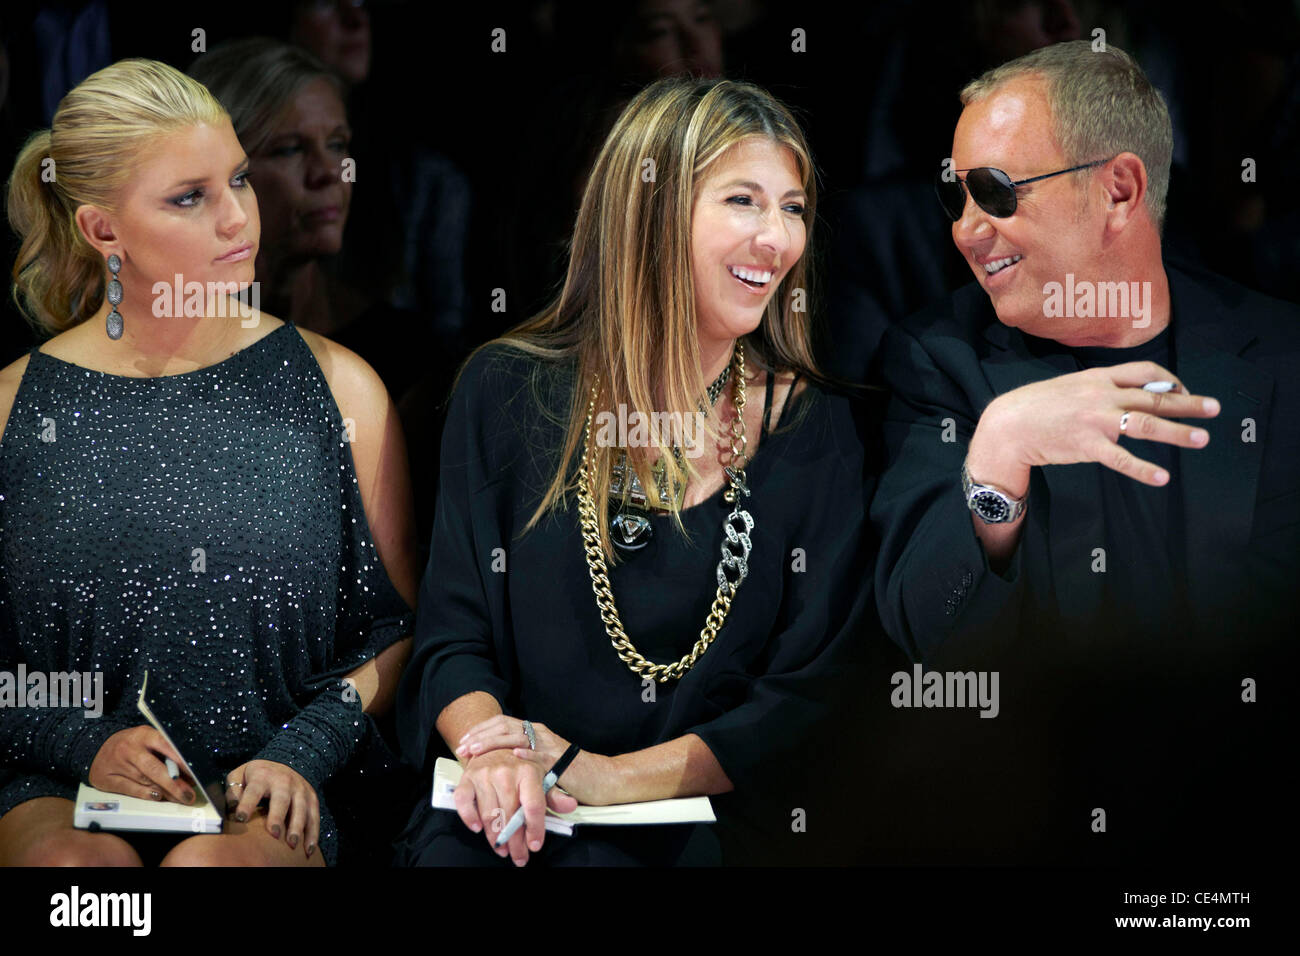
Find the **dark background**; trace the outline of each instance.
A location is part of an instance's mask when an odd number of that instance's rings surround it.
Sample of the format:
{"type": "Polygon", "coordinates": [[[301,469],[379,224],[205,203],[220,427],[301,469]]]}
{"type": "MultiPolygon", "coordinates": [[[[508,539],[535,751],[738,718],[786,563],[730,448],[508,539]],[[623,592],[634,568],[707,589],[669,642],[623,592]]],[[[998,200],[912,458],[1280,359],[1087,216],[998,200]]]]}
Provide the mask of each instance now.
{"type": "MultiPolygon", "coordinates": [[[[1254,288],[1300,302],[1300,190],[1294,184],[1300,145],[1300,16],[1289,2],[1117,3],[1100,2],[836,3],[798,2],[598,2],[594,0],[437,4],[392,1],[365,3],[373,39],[372,74],[354,92],[349,112],[357,152],[392,157],[423,146],[450,160],[463,177],[472,208],[464,243],[464,328],[471,343],[484,340],[535,311],[557,290],[584,167],[622,102],[656,74],[716,71],[763,85],[796,110],[812,143],[823,194],[816,253],[828,286],[850,282],[828,267],[853,258],[854,200],[865,193],[896,202],[918,181],[927,191],[936,165],[949,153],[959,87],[985,68],[1049,42],[1090,36],[1093,28],[1136,57],[1170,104],[1176,136],[1166,249],[1254,288]],[[1257,183],[1241,183],[1241,161],[1257,160],[1257,183]],[[491,30],[506,29],[507,52],[491,53],[491,30]],[[491,312],[492,289],[506,289],[508,311],[491,312]],[[791,30],[806,30],[807,53],[791,52],[791,30]]],[[[38,11],[72,20],[92,3],[6,3],[0,22],[7,59],[0,127],[6,171],[25,135],[51,121],[55,92],[119,57],[148,56],[185,69],[192,60],[191,30],[203,27],[209,49],[227,38],[255,35],[287,37],[294,5],[273,0],[239,8],[213,3],[107,2],[102,49],[56,55],[32,28],[38,11]]],[[[918,228],[938,229],[955,283],[967,281],[936,200],[928,193],[899,211],[918,228]]],[[[358,224],[379,190],[359,161],[353,219],[358,224]]],[[[898,304],[878,303],[891,321],[943,291],[908,289],[898,304]]],[[[1,358],[13,358],[26,344],[22,322],[5,320],[1,358]]],[[[377,237],[349,234],[350,247],[377,237]]]]}
{"type": "MultiPolygon", "coordinates": [[[[361,328],[359,350],[386,376],[407,426],[422,543],[427,546],[435,490],[439,412],[456,365],[468,349],[524,319],[557,292],[584,171],[621,105],[646,82],[666,73],[719,74],[763,85],[795,110],[811,142],[819,174],[820,206],[812,251],[821,281],[813,301],[825,365],[845,378],[864,379],[880,330],[970,280],[930,186],[935,168],[949,152],[961,85],[985,69],[1050,42],[1091,37],[1096,26],[1141,63],[1170,106],[1176,136],[1164,246],[1169,258],[1194,263],[1279,298],[1300,302],[1300,8],[1289,2],[1170,4],[1143,2],[812,3],[769,0],[610,2],[393,3],[364,4],[374,45],[371,72],[349,97],[358,175],[339,268],[364,276],[391,255],[392,224],[411,220],[409,199],[374,171],[429,156],[446,189],[418,212],[453,240],[441,253],[449,288],[399,302],[392,289],[368,289],[377,301],[415,314],[415,325],[361,328]],[[395,348],[417,363],[417,380],[384,364],[395,348]],[[492,30],[506,30],[506,53],[491,52],[492,30]],[[1242,160],[1257,162],[1257,182],[1242,183],[1242,160]],[[806,30],[806,52],[791,51],[791,31],[806,30]],[[496,288],[506,290],[506,312],[491,310],[496,288]]],[[[1006,808],[948,806],[950,795],[930,788],[938,755],[908,750],[932,739],[974,748],[989,729],[975,714],[898,713],[887,706],[889,672],[906,666],[891,644],[865,645],[861,706],[824,752],[846,768],[836,792],[819,796],[808,831],[826,861],[998,861],[1076,858],[1074,846],[1011,845],[979,825],[1006,808]]],[[[94,70],[122,57],[141,56],[189,67],[192,29],[203,27],[209,51],[224,39],[255,35],[286,38],[303,9],[332,5],[273,2],[237,7],[214,3],[7,3],[0,17],[0,154],[9,165],[29,132],[48,125],[59,96],[94,70]]],[[[0,318],[0,365],[36,343],[7,295],[0,318]]],[[[6,231],[6,262],[12,263],[17,241],[6,231]]]]}

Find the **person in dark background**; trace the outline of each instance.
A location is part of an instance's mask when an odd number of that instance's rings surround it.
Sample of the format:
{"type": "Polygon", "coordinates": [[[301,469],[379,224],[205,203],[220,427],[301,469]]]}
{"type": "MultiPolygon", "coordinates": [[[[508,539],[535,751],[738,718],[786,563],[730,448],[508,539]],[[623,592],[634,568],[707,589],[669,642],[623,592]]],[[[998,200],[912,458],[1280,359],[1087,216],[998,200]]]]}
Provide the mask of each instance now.
{"type": "MultiPolygon", "coordinates": [[[[311,231],[332,234],[325,247],[306,251],[309,262],[295,268],[299,281],[314,275],[298,305],[312,316],[301,323],[329,335],[366,357],[394,394],[410,444],[413,485],[430,490],[416,501],[416,524],[423,551],[432,527],[439,438],[449,376],[468,350],[464,294],[464,258],[471,196],[465,178],[447,156],[418,139],[413,122],[385,122],[386,105],[400,94],[400,82],[391,64],[387,73],[371,79],[373,52],[370,15],[363,3],[329,0],[281,5],[282,33],[334,73],[337,96],[315,97],[322,105],[344,107],[351,135],[346,157],[336,156],[331,182],[307,183],[302,169],[293,175],[313,194],[341,190],[354,197],[335,223],[318,223],[311,231]],[[338,169],[341,158],[351,165],[345,175],[338,169]]],[[[196,58],[190,70],[202,79],[213,78],[240,96],[267,99],[264,78],[239,66],[249,49],[242,42],[237,52],[223,44],[196,58]]],[[[306,158],[306,145],[291,142],[288,129],[277,136],[275,161],[267,160],[266,171],[292,166],[292,152],[306,158]]],[[[268,251],[277,247],[274,233],[268,235],[268,251]]],[[[284,291],[272,288],[272,301],[284,291]]]]}
{"type": "Polygon", "coordinates": [[[355,190],[349,172],[352,138],[340,79],[306,51],[269,38],[252,38],[224,43],[197,59],[189,71],[225,104],[250,159],[250,175],[257,192],[263,222],[256,270],[264,307],[301,327],[321,333],[359,353],[377,372],[398,399],[423,375],[436,344],[425,316],[372,299],[330,267],[342,248],[355,190]]]}
{"type": "MultiPolygon", "coordinates": [[[[292,6],[288,40],[315,55],[342,80],[354,137],[350,156],[364,175],[357,180],[357,199],[347,223],[340,266],[344,279],[393,307],[418,311],[427,329],[427,341],[414,343],[431,377],[441,382],[466,351],[464,260],[471,194],[464,175],[446,154],[421,139],[421,124],[389,121],[385,115],[392,100],[402,95],[401,61],[390,49],[380,63],[389,69],[372,79],[373,46],[370,14],[360,0],[318,0],[292,6]]],[[[406,423],[414,401],[406,400],[407,382],[395,389],[406,423]]]]}
{"type": "MultiPolygon", "coordinates": [[[[250,179],[256,184],[263,231],[256,264],[264,306],[303,327],[335,337],[356,322],[365,305],[358,293],[337,282],[321,267],[325,258],[338,254],[351,207],[352,181],[343,174],[351,139],[340,80],[306,52],[273,39],[252,38],[221,45],[198,59],[188,71],[222,102],[250,159],[250,179]]],[[[394,333],[373,329],[378,346],[393,341],[394,333]]]]}
{"type": "Polygon", "coordinates": [[[881,363],[894,394],[885,428],[888,459],[871,511],[882,545],[876,588],[884,628],[910,655],[933,669],[997,668],[1005,695],[997,731],[949,719],[926,750],[955,763],[932,787],[954,799],[944,824],[997,839],[1041,841],[1028,852],[1061,859],[1136,860],[1154,852],[1219,857],[1262,837],[1280,794],[1260,722],[1276,728],[1288,712],[1281,694],[1257,705],[1242,700],[1242,680],[1275,681],[1300,625],[1292,592],[1300,575],[1300,433],[1286,424],[1300,415],[1300,309],[1215,277],[1164,264],[1160,240],[1173,139],[1168,110],[1135,63],[1113,44],[1102,53],[1079,41],[1048,46],[986,74],[966,87],[952,146],[953,181],[939,181],[954,243],[979,283],[885,331],[881,363]],[[1064,751],[1059,771],[1016,759],[1055,746],[1064,751]],[[1101,839],[1087,828],[1093,806],[1108,810],[1114,834],[1101,839]],[[967,761],[1007,771],[982,781],[967,761]],[[1162,742],[1158,750],[1123,746],[1129,738],[1162,742]],[[1070,302],[1056,309],[1049,295],[1052,281],[1070,302]],[[1025,185],[996,184],[991,167],[1025,185]],[[1097,291],[1092,309],[1071,290],[1097,291]],[[1142,386],[1162,380],[1173,387],[1161,393],[1142,386]]]}
{"type": "Polygon", "coordinates": [[[312,0],[294,5],[288,40],[312,53],[337,73],[343,81],[352,86],[362,83],[369,77],[372,57],[372,46],[370,17],[363,0],[312,0]]]}
{"type": "MultiPolygon", "coordinates": [[[[554,4],[541,36],[551,60],[562,65],[555,84],[541,94],[543,102],[520,117],[526,122],[525,140],[551,144],[547,151],[519,153],[507,180],[520,208],[530,209],[529,216],[491,219],[507,258],[500,284],[516,296],[523,315],[537,312],[560,286],[567,262],[567,244],[590,167],[613,122],[632,97],[649,82],[664,76],[716,77],[724,74],[722,34],[709,4],[700,0],[641,0],[613,5],[601,0],[570,0],[554,4]]],[[[496,332],[513,323],[501,315],[496,332]]]]}

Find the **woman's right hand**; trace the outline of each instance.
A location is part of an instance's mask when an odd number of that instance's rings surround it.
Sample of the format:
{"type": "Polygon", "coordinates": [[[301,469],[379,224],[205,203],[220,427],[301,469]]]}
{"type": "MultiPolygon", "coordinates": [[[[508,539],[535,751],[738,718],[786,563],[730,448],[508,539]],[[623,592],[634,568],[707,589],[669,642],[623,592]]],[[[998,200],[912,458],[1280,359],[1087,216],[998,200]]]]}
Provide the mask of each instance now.
{"type": "Polygon", "coordinates": [[[545,837],[545,812],[548,805],[557,812],[568,813],[577,808],[577,800],[554,788],[544,796],[541,781],[545,772],[539,765],[517,757],[508,750],[493,750],[473,758],[466,765],[454,795],[457,811],[464,824],[475,832],[483,832],[489,844],[499,856],[509,855],[517,866],[526,865],[530,851],[540,850],[545,837]],[[525,809],[525,823],[503,847],[495,848],[496,839],[521,804],[525,809]]]}
{"type": "Polygon", "coordinates": [[[90,784],[97,789],[150,800],[168,799],[188,805],[194,802],[195,794],[193,788],[184,776],[176,780],[171,780],[163,760],[168,756],[180,766],[184,764],[177,752],[169,746],[163,736],[151,726],[141,725],[117,732],[107,739],[94,758],[88,776],[90,784]]]}

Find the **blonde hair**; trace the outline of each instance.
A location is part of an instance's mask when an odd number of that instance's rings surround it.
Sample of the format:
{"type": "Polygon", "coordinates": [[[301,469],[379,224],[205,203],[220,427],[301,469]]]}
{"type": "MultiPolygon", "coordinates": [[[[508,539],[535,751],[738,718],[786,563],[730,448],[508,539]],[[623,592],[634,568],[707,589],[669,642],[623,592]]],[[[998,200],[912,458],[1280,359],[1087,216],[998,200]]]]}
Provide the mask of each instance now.
{"type": "Polygon", "coordinates": [[[50,128],[33,134],[19,152],[8,185],[7,216],[21,243],[12,273],[14,302],[38,333],[49,336],[75,326],[93,315],[102,303],[106,282],[106,262],[82,235],[74,217],[79,206],[94,205],[112,213],[141,151],[162,134],[199,123],[216,124],[229,118],[220,104],[201,84],[162,62],[126,58],[91,75],[62,97],[50,128]]]}
{"type": "Polygon", "coordinates": [[[311,53],[301,48],[267,37],[249,37],[220,44],[195,60],[189,69],[189,75],[203,84],[226,108],[242,146],[250,155],[261,150],[274,133],[281,116],[302,87],[317,79],[327,80],[342,101],[346,99],[344,83],[311,53]]]}
{"type": "MultiPolygon", "coordinates": [[[[644,88],[622,112],[597,156],[583,194],[570,247],[570,259],[562,290],[546,309],[482,348],[501,344],[545,360],[533,367],[532,392],[535,403],[566,430],[557,469],[524,531],[533,527],[546,513],[564,507],[572,466],[582,446],[594,375],[600,378],[596,412],[624,407],[648,420],[655,411],[694,415],[708,383],[702,381],[692,269],[692,215],[703,179],[722,154],[746,139],[759,136],[792,151],[805,193],[808,250],[816,204],[815,170],[806,140],[791,113],[768,93],[749,83],[667,77],[644,88]],[[541,377],[556,361],[576,360],[568,414],[550,415],[541,393],[541,377]]],[[[810,258],[806,253],[793,265],[770,300],[758,330],[744,337],[746,368],[796,370],[823,381],[811,351],[809,311],[794,308],[797,289],[810,298],[810,258]]],[[[608,488],[617,448],[595,448],[592,455],[596,489],[608,488]]],[[[670,436],[653,436],[671,482],[698,475],[688,459],[684,471],[665,448],[670,436]]],[[[607,508],[598,507],[600,538],[607,560],[616,560],[609,536],[607,508]]],[[[653,488],[649,459],[628,456],[644,487],[653,488]]],[[[721,434],[714,414],[704,421],[706,447],[721,434]]],[[[685,535],[678,510],[672,509],[676,527],[685,535]]]]}
{"type": "Polygon", "coordinates": [[[1172,124],[1166,104],[1135,61],[1125,52],[1108,43],[1104,52],[1094,52],[1088,40],[1062,42],[1042,48],[990,70],[961,89],[960,98],[963,106],[982,100],[1011,79],[1036,75],[1046,80],[1046,93],[1052,116],[1052,131],[1070,166],[1110,158],[1122,152],[1132,152],[1142,159],[1149,180],[1144,202],[1158,230],[1163,226],[1172,152],[1172,124]]]}

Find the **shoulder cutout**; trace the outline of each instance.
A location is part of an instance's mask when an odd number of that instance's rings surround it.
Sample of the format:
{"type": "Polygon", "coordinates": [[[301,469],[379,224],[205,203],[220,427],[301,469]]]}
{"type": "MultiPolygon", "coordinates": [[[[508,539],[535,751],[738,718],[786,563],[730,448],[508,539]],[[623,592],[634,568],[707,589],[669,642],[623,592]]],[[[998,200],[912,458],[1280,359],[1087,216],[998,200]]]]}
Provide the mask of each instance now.
{"type": "Polygon", "coordinates": [[[410,481],[404,436],[396,408],[377,372],[357,353],[317,333],[294,326],[317,359],[347,430],[362,503],[379,557],[398,593],[414,608],[416,598],[415,541],[410,481]]]}

